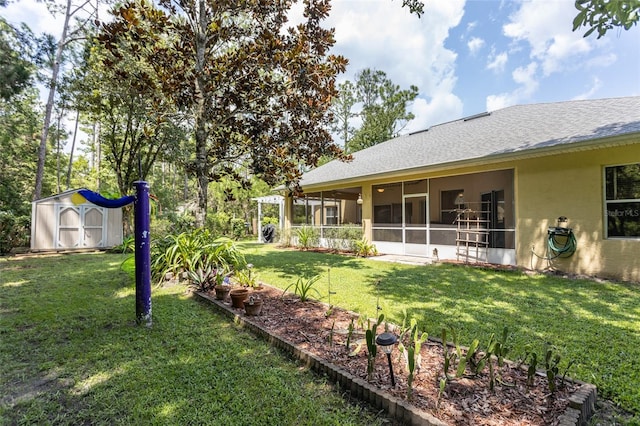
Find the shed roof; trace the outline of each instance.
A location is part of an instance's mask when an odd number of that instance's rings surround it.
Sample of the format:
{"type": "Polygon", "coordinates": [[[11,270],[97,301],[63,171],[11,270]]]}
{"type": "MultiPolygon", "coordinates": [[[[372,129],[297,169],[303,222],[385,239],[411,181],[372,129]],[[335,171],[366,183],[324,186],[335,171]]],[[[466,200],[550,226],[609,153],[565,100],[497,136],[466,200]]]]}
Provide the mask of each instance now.
{"type": "Polygon", "coordinates": [[[38,203],[50,200],[57,198],[61,198],[87,188],[82,187],[81,188],[69,189],[66,190],[62,192],[48,196],[32,201],[32,204],[37,203],[38,203]]]}
{"type": "Polygon", "coordinates": [[[636,134],[640,137],[640,96],[632,97],[572,101],[540,104],[518,105],[433,126],[427,130],[398,137],[353,154],[353,160],[347,163],[335,160],[304,174],[300,183],[303,188],[384,176],[407,172],[460,166],[519,158],[626,143],[629,139],[618,137],[636,134]]]}

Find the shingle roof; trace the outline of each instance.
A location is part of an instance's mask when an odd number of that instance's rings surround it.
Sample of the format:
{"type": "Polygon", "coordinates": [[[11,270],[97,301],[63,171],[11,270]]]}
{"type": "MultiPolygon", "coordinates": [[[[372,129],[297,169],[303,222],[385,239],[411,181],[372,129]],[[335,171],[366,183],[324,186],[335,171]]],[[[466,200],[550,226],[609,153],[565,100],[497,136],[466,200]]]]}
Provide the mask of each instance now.
{"type": "Polygon", "coordinates": [[[371,178],[413,169],[425,169],[483,161],[497,160],[515,155],[527,156],[539,154],[551,149],[570,149],[611,137],[640,133],[640,96],[634,97],[571,101],[566,102],[512,106],[499,110],[433,126],[425,131],[404,135],[355,153],[351,162],[346,163],[335,160],[304,174],[301,183],[302,187],[363,178],[371,178]]]}

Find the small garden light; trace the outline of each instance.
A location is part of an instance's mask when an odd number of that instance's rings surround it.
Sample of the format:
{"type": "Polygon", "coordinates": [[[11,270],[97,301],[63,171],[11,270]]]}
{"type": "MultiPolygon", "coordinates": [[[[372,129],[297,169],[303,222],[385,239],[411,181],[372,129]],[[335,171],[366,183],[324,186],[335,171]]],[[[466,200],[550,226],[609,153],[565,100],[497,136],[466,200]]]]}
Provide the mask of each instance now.
{"type": "Polygon", "coordinates": [[[391,354],[393,347],[397,342],[397,338],[393,333],[384,332],[376,337],[376,344],[385,352],[387,356],[390,374],[391,382],[392,386],[395,386],[395,381],[392,367],[391,358],[391,354]]]}

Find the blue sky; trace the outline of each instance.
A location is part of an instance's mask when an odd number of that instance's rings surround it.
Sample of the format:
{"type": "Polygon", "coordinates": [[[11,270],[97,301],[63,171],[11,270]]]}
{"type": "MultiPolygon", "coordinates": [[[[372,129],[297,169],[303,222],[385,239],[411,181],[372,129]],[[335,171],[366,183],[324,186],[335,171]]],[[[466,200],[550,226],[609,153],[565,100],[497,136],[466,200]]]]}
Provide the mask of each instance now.
{"type": "MultiPolygon", "coordinates": [[[[335,28],[336,44],[333,51],[347,57],[350,62],[347,71],[339,80],[353,80],[356,73],[366,67],[385,71],[392,81],[404,88],[417,85],[421,94],[410,107],[416,118],[408,124],[403,133],[424,129],[432,125],[487,111],[517,104],[554,102],[578,99],[602,98],[640,95],[640,26],[627,31],[613,30],[599,40],[592,36],[586,39],[582,37],[584,31],[572,32],[572,22],[575,15],[574,0],[429,0],[425,1],[425,14],[419,19],[401,6],[401,0],[332,0],[333,7],[326,25],[335,28]]],[[[42,4],[31,0],[20,0],[1,12],[12,23],[25,21],[37,32],[48,31],[58,38],[63,20],[51,17],[42,4]]]]}
{"type": "Polygon", "coordinates": [[[336,45],[334,51],[350,58],[350,65],[344,78],[352,80],[357,71],[369,67],[383,70],[397,84],[405,88],[412,84],[417,85],[421,93],[411,108],[417,118],[407,125],[404,132],[420,130],[435,124],[516,104],[556,102],[570,100],[640,95],[640,26],[627,31],[613,30],[599,40],[594,36],[582,38],[584,31],[572,32],[572,22],[576,13],[573,0],[541,0],[519,1],[469,0],[425,1],[425,14],[419,19],[402,8],[400,0],[334,0],[329,24],[336,29],[336,45]]]}

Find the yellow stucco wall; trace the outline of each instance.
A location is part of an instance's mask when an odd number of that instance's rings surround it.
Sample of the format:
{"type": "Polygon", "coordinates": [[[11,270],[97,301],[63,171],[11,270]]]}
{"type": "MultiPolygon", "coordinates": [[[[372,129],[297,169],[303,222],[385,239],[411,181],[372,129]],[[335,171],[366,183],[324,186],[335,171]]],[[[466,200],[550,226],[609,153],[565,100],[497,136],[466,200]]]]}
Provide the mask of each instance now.
{"type": "Polygon", "coordinates": [[[640,281],[640,240],[605,239],[603,167],[607,166],[640,162],[640,144],[621,147],[585,151],[518,161],[516,165],[516,253],[518,265],[539,270],[551,267],[566,272],[635,281],[640,281]],[[575,255],[565,259],[559,258],[549,261],[539,258],[532,254],[532,249],[539,255],[545,255],[548,227],[556,225],[556,219],[561,215],[569,218],[569,227],[573,229],[577,242],[575,255]]]}
{"type": "MultiPolygon", "coordinates": [[[[426,178],[431,179],[459,175],[462,183],[466,175],[486,171],[514,169],[514,183],[516,242],[516,262],[518,266],[544,271],[550,267],[563,272],[640,282],[640,239],[605,239],[604,196],[604,167],[623,164],[640,163],[640,143],[636,143],[615,147],[579,151],[568,153],[556,153],[548,152],[538,157],[526,159],[513,159],[470,166],[400,173],[380,179],[365,181],[351,181],[344,186],[361,186],[363,202],[362,216],[364,235],[372,241],[372,189],[374,185],[426,178]],[[560,258],[549,261],[536,257],[533,252],[544,257],[547,243],[547,231],[550,226],[556,226],[559,215],[569,217],[569,227],[573,228],[577,241],[577,249],[574,255],[565,259],[560,258]]],[[[429,199],[433,209],[437,202],[437,187],[431,183],[429,199]]],[[[325,187],[315,186],[313,191],[340,190],[339,184],[325,187]]]]}

